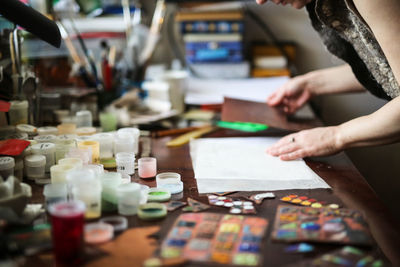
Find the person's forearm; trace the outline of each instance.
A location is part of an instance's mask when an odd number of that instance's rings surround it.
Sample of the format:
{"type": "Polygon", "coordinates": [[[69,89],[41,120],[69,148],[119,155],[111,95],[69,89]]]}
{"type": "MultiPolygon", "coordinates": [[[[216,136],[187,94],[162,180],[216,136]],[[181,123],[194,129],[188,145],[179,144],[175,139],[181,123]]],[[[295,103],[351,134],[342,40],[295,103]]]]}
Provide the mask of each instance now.
{"type": "Polygon", "coordinates": [[[361,92],[366,90],[358,81],[354,75],[352,71],[350,66],[346,64],[341,66],[324,69],[311,72],[307,74],[309,82],[310,90],[314,95],[335,94],[340,93],[361,92]]]}
{"type": "Polygon", "coordinates": [[[358,118],[342,124],[338,126],[337,145],[342,149],[364,146],[368,146],[388,144],[400,141],[400,97],[397,97],[375,112],[369,115],[358,118]]]}

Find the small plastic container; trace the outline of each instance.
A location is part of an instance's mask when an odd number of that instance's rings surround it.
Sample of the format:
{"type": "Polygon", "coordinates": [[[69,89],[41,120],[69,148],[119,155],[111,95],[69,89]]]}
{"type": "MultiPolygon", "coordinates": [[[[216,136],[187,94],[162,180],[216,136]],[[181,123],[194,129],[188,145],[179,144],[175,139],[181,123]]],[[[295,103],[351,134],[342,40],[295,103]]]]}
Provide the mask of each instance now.
{"type": "Polygon", "coordinates": [[[122,128],[118,130],[118,134],[123,133],[130,133],[134,140],[134,148],[133,152],[137,155],[139,151],[139,146],[140,130],[137,128],[129,127],[125,127],[127,128],[122,128]]]}
{"type": "Polygon", "coordinates": [[[58,132],[58,134],[62,135],[65,134],[76,134],[76,124],[70,123],[64,123],[57,126],[58,132]]]}
{"type": "Polygon", "coordinates": [[[140,158],[138,161],[138,173],[140,178],[152,178],[156,176],[157,174],[157,162],[156,158],[150,157],[143,157],[145,158],[140,158]]]}
{"type": "Polygon", "coordinates": [[[114,138],[113,134],[107,133],[100,133],[93,136],[94,139],[99,142],[100,146],[100,159],[105,159],[112,158],[113,156],[114,138]]]}
{"type": "Polygon", "coordinates": [[[77,112],[76,113],[76,124],[78,128],[81,127],[92,127],[93,125],[92,113],[88,110],[82,110],[77,112]]]}
{"type": "Polygon", "coordinates": [[[85,234],[85,238],[84,238],[86,243],[95,245],[98,244],[104,243],[109,241],[113,238],[114,234],[114,227],[108,223],[104,223],[100,222],[101,223],[94,223],[86,224],[84,227],[85,234]]]}
{"type": "Polygon", "coordinates": [[[28,101],[24,100],[25,101],[11,101],[10,104],[10,108],[8,112],[9,116],[9,124],[15,126],[19,124],[27,124],[28,122],[28,101]]]}
{"type": "Polygon", "coordinates": [[[67,200],[67,185],[65,184],[48,184],[44,186],[43,194],[45,197],[45,203],[47,208],[49,207],[53,204],[60,202],[66,202],[67,200]]]}
{"type": "Polygon", "coordinates": [[[15,160],[11,157],[0,157],[0,176],[5,180],[10,176],[14,175],[15,160]]]}
{"type": "Polygon", "coordinates": [[[28,140],[29,138],[28,134],[26,133],[16,133],[9,135],[4,139],[13,139],[28,140]]]}
{"type": "Polygon", "coordinates": [[[64,164],[62,165],[55,165],[50,168],[51,182],[52,184],[61,183],[67,183],[66,177],[69,172],[77,168],[77,167],[73,165],[64,164]]]}
{"type": "Polygon", "coordinates": [[[49,212],[51,216],[52,232],[52,237],[53,251],[55,255],[56,265],[64,265],[68,266],[74,263],[76,263],[82,260],[82,254],[84,247],[83,239],[84,235],[84,223],[85,203],[78,201],[73,201],[71,202],[61,202],[53,204],[49,208],[49,212]],[[67,233],[74,233],[72,234],[65,234],[67,233]]]}
{"type": "Polygon", "coordinates": [[[78,136],[75,134],[65,134],[61,135],[58,135],[57,138],[57,142],[67,140],[75,140],[78,136]]]}
{"type": "Polygon", "coordinates": [[[100,180],[102,184],[102,210],[105,211],[115,211],[117,210],[118,200],[117,191],[117,187],[122,184],[122,181],[121,174],[116,172],[106,172],[108,173],[104,173],[100,176],[100,180]]]}
{"type": "Polygon", "coordinates": [[[117,125],[118,121],[116,116],[112,113],[100,113],[99,117],[100,121],[101,129],[102,127],[103,132],[107,132],[114,131],[117,129],[117,125]]]}
{"type": "Polygon", "coordinates": [[[85,165],[92,163],[92,151],[90,147],[87,148],[71,148],[67,153],[65,156],[65,158],[80,158],[82,161],[84,166],[85,165]]]}
{"type": "Polygon", "coordinates": [[[96,180],[89,180],[84,183],[80,182],[80,183],[74,185],[72,189],[72,195],[74,200],[79,200],[84,202],[86,207],[85,218],[88,219],[93,219],[101,217],[101,198],[102,188],[99,180],[95,179],[96,180]]]}
{"type": "Polygon", "coordinates": [[[121,152],[117,154],[116,153],[116,157],[117,171],[118,172],[125,174],[131,175],[135,173],[135,157],[134,153],[122,152],[121,152]]]}
{"type": "Polygon", "coordinates": [[[70,149],[72,148],[76,148],[76,144],[75,140],[69,139],[61,140],[57,139],[56,142],[56,155],[55,153],[56,158],[56,162],[57,162],[61,159],[65,158],[65,156],[70,149]]]}
{"type": "Polygon", "coordinates": [[[96,164],[100,162],[100,145],[98,141],[81,141],[83,142],[78,142],[78,148],[83,149],[91,148],[92,154],[92,163],[96,163],[96,164]]]}
{"type": "Polygon", "coordinates": [[[100,164],[90,164],[86,165],[82,168],[91,170],[96,174],[94,175],[98,178],[100,178],[100,175],[104,173],[104,166],[100,164]]]}
{"type": "Polygon", "coordinates": [[[33,137],[33,136],[37,135],[37,128],[31,125],[27,124],[18,124],[16,127],[17,132],[21,133],[25,133],[28,134],[29,137],[33,137]]]}
{"type": "Polygon", "coordinates": [[[130,183],[128,184],[123,184],[119,186],[118,186],[117,190],[118,200],[118,213],[121,215],[126,215],[128,216],[137,214],[138,208],[140,204],[141,193],[141,189],[140,184],[136,183],[130,183]]]}
{"type": "Polygon", "coordinates": [[[133,137],[132,134],[128,133],[118,133],[114,141],[115,154],[123,152],[127,152],[134,153],[135,149],[135,142],[133,137]]]}
{"type": "Polygon", "coordinates": [[[55,144],[51,143],[39,143],[32,146],[32,150],[33,154],[42,155],[43,155],[46,157],[46,161],[45,172],[49,172],[51,166],[55,165],[55,144]]]}
{"type": "Polygon", "coordinates": [[[159,187],[166,184],[179,184],[181,181],[181,176],[179,173],[171,172],[165,172],[157,175],[156,178],[157,187],[159,187]]]}
{"type": "Polygon", "coordinates": [[[59,160],[58,165],[72,165],[76,167],[77,168],[81,168],[83,166],[83,162],[81,158],[64,158],[59,160]]]}
{"type": "Polygon", "coordinates": [[[22,158],[16,158],[15,160],[14,175],[17,179],[18,177],[19,181],[21,181],[23,180],[24,172],[24,162],[22,158]]]}
{"type": "Polygon", "coordinates": [[[27,178],[31,180],[42,179],[46,176],[45,175],[46,157],[43,155],[32,154],[24,158],[25,166],[25,170],[27,178]]]}
{"type": "Polygon", "coordinates": [[[58,129],[55,127],[49,126],[45,126],[47,127],[39,127],[37,130],[38,134],[41,135],[57,135],[58,133],[58,129]]]}
{"type": "Polygon", "coordinates": [[[96,128],[94,127],[81,127],[76,129],[76,134],[80,136],[90,136],[95,134],[96,132],[96,128]]]}
{"type": "Polygon", "coordinates": [[[55,143],[57,138],[55,135],[41,135],[34,137],[34,140],[38,142],[39,143],[55,143]]]}

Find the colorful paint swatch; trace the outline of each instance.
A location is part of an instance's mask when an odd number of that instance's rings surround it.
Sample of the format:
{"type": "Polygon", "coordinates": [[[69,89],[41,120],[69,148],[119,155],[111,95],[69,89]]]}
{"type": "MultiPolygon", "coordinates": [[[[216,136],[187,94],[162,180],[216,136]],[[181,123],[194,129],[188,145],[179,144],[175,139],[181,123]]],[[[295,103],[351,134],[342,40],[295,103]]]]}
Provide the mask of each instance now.
{"type": "Polygon", "coordinates": [[[182,258],[196,262],[202,262],[239,265],[244,266],[257,266],[261,264],[261,259],[262,243],[268,223],[266,219],[255,217],[249,217],[241,215],[228,215],[212,213],[187,213],[180,216],[175,222],[163,243],[161,249],[161,257],[170,259],[175,258],[182,258]]]}
{"type": "Polygon", "coordinates": [[[355,210],[345,209],[313,208],[309,207],[289,206],[285,206],[279,205],[277,212],[272,237],[275,240],[286,242],[303,242],[307,241],[331,243],[369,245],[373,242],[368,229],[368,225],[360,212],[355,210]]]}

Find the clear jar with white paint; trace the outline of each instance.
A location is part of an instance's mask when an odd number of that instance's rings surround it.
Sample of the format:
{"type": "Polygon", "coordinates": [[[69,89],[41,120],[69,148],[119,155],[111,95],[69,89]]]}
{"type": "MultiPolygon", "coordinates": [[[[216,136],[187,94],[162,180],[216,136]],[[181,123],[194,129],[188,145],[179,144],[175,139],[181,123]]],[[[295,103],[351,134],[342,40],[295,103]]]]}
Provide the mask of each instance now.
{"type": "Polygon", "coordinates": [[[135,173],[135,154],[133,153],[125,152],[121,152],[117,154],[116,153],[116,158],[117,172],[119,172],[123,174],[126,174],[131,175],[135,173]]]}

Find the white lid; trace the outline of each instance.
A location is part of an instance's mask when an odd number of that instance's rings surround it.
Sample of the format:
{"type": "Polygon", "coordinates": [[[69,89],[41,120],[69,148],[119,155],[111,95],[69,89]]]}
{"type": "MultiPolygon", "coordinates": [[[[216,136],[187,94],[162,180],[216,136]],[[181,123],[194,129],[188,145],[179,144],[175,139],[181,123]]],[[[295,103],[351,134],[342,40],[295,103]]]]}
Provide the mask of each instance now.
{"type": "Polygon", "coordinates": [[[56,135],[58,133],[58,129],[55,127],[49,126],[45,126],[47,127],[39,127],[37,130],[37,132],[41,135],[47,135],[52,134],[56,135]]]}
{"type": "Polygon", "coordinates": [[[47,184],[44,186],[43,195],[46,197],[58,197],[67,196],[67,185],[62,183],[57,183],[55,184],[47,184]]]}
{"type": "Polygon", "coordinates": [[[14,158],[10,157],[0,157],[0,170],[11,169],[9,168],[14,168],[15,164],[15,162],[14,158]]]}
{"type": "Polygon", "coordinates": [[[7,136],[7,139],[18,139],[27,140],[28,138],[28,134],[26,133],[19,132],[21,133],[15,133],[11,135],[7,136]]]}
{"type": "Polygon", "coordinates": [[[140,130],[138,128],[130,127],[124,127],[126,128],[122,128],[118,130],[118,133],[128,133],[132,134],[136,137],[139,137],[140,135],[140,130]]]}
{"type": "Polygon", "coordinates": [[[34,155],[30,155],[26,157],[25,158],[25,166],[32,167],[37,167],[42,166],[46,164],[46,157],[44,155],[32,154],[34,155]]]}
{"type": "Polygon", "coordinates": [[[73,200],[75,201],[66,202],[62,202],[56,203],[50,206],[49,209],[49,213],[53,216],[68,218],[69,217],[74,217],[80,215],[84,216],[85,208],[85,204],[81,201],[73,200]]]}
{"type": "Polygon", "coordinates": [[[76,141],[72,139],[60,139],[62,140],[57,139],[55,145],[56,143],[56,148],[63,148],[64,150],[63,146],[75,147],[76,143],[76,141]]]}
{"type": "Polygon", "coordinates": [[[96,128],[94,127],[81,127],[76,129],[76,133],[79,135],[92,134],[96,133],[96,128]]]}
{"type": "Polygon", "coordinates": [[[16,127],[17,131],[26,133],[31,134],[32,134],[36,133],[37,129],[37,128],[31,125],[27,124],[18,124],[16,127]]]}
{"type": "Polygon", "coordinates": [[[53,143],[39,143],[32,146],[32,149],[34,153],[46,153],[44,154],[53,153],[55,152],[55,144],[53,143]]]}
{"type": "Polygon", "coordinates": [[[92,115],[91,111],[87,110],[80,110],[82,111],[77,111],[76,114],[76,116],[86,116],[90,115],[90,116],[92,115]]]}
{"type": "Polygon", "coordinates": [[[125,184],[122,184],[117,187],[117,192],[121,194],[137,192],[140,192],[141,189],[140,184],[136,183],[129,183],[125,184]]]}
{"type": "Polygon", "coordinates": [[[70,140],[75,140],[78,136],[75,134],[65,134],[57,136],[57,141],[70,140]]]}
{"type": "Polygon", "coordinates": [[[83,160],[80,158],[63,158],[65,159],[61,159],[58,161],[58,165],[68,165],[83,166],[83,160]]]}
{"type": "Polygon", "coordinates": [[[23,109],[28,108],[28,101],[24,100],[22,101],[10,101],[11,107],[10,105],[10,109],[23,109]]]}
{"type": "Polygon", "coordinates": [[[55,142],[55,141],[57,137],[55,135],[51,135],[52,134],[48,135],[41,135],[34,137],[34,140],[38,142],[39,143],[50,143],[55,142]]]}
{"type": "Polygon", "coordinates": [[[104,141],[110,141],[110,142],[114,140],[114,135],[110,133],[99,133],[94,135],[93,134],[93,138],[97,139],[95,140],[104,141]]]}

